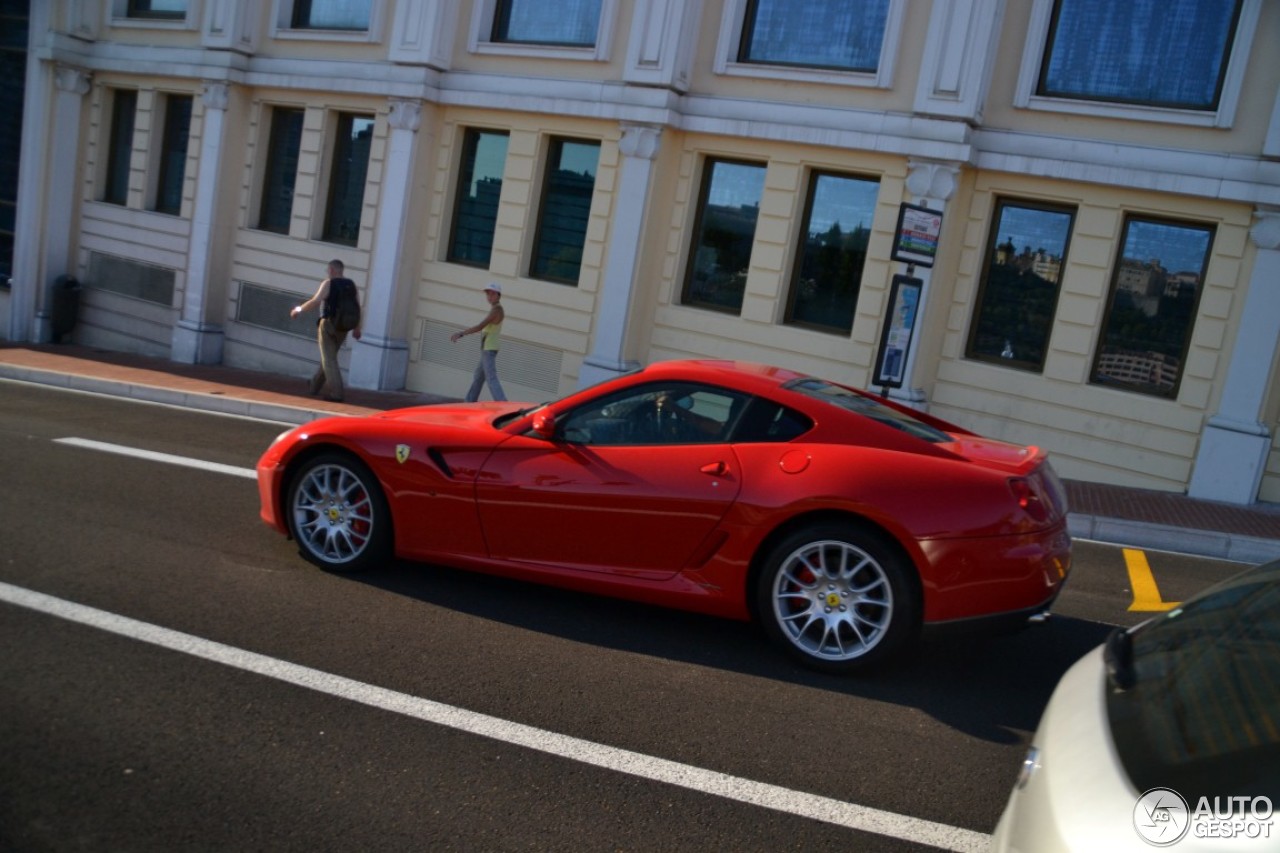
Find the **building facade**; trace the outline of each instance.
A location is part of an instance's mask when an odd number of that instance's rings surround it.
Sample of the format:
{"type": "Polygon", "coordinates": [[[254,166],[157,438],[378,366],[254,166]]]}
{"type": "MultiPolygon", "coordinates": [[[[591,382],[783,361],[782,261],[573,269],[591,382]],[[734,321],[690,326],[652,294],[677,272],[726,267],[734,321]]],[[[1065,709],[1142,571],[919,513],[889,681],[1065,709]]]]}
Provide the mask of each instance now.
{"type": "Polygon", "coordinates": [[[449,337],[483,315],[482,285],[501,282],[507,314],[499,372],[512,399],[544,400],[659,359],[706,356],[776,363],[885,393],[984,434],[1048,448],[1063,475],[1235,502],[1280,501],[1280,20],[1272,0],[875,0],[855,4],[804,0],[31,0],[24,93],[10,288],[0,291],[0,319],[10,341],[52,341],[61,275],[82,284],[73,340],[93,346],[305,376],[314,368],[313,318],[289,319],[289,308],[313,292],[330,257],[343,259],[365,302],[364,337],[342,353],[352,386],[463,395],[477,354],[449,337]]]}

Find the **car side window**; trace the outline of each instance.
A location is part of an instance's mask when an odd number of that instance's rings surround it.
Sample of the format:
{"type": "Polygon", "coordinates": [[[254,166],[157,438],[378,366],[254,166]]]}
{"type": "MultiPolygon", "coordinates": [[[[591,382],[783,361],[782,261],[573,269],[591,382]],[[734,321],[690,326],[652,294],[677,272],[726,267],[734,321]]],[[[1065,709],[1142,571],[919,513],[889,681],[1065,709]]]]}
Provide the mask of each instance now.
{"type": "Polygon", "coordinates": [[[736,443],[750,443],[783,442],[789,441],[807,432],[813,425],[812,420],[802,413],[781,404],[762,398],[754,398],[746,408],[733,430],[732,441],[736,443]]]}
{"type": "Polygon", "coordinates": [[[748,401],[745,395],[716,387],[686,383],[656,383],[629,389],[592,402],[564,416],[558,430],[560,439],[574,444],[600,446],[701,444],[726,441],[730,428],[748,401]]]}

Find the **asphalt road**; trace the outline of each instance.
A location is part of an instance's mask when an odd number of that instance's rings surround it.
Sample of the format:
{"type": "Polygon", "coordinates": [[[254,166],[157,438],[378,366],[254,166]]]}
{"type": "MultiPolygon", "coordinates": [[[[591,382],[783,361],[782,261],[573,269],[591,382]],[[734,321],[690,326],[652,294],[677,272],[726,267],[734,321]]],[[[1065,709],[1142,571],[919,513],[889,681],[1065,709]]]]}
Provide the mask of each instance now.
{"type": "MultiPolygon", "coordinates": [[[[1133,624],[1151,614],[1133,611],[1132,559],[1117,548],[1079,542],[1074,576],[1048,624],[1003,638],[932,640],[895,670],[858,678],[825,677],[794,667],[748,626],[413,563],[351,577],[321,573],[257,519],[256,485],[245,473],[282,426],[0,381],[0,508],[5,519],[0,571],[0,850],[861,850],[981,849],[994,827],[1041,711],[1061,673],[1118,624],[1133,624]],[[124,447],[166,457],[123,455],[124,447]]],[[[1178,601],[1240,566],[1167,554],[1145,555],[1160,600],[1178,601]]]]}

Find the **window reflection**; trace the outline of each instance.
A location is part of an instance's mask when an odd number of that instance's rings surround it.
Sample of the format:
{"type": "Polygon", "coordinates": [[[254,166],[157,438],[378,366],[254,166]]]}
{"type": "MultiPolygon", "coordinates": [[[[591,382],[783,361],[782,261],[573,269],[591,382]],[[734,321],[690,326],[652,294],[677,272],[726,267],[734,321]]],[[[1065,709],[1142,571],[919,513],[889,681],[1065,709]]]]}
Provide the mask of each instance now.
{"type": "Polygon", "coordinates": [[[811,178],[803,244],[798,253],[790,291],[787,318],[790,323],[804,324],[842,333],[851,331],[879,185],[878,181],[828,174],[815,173],[811,178]]]}
{"type": "Polygon", "coordinates": [[[298,29],[368,30],[371,12],[371,0],[295,0],[291,23],[292,27],[298,29]]]}
{"type": "Polygon", "coordinates": [[[1241,0],[1126,0],[1056,0],[1039,89],[1040,95],[1201,110],[1216,110],[1241,6],[1241,0]]]}
{"type": "Polygon", "coordinates": [[[599,158],[599,143],[555,139],[551,145],[530,276],[577,285],[599,158]]]}
{"type": "Polygon", "coordinates": [[[750,0],[747,5],[738,60],[744,62],[827,68],[850,71],[873,72],[877,70],[888,16],[889,0],[760,0],[750,0]]]}
{"type": "Polygon", "coordinates": [[[599,28],[601,0],[558,0],[554,3],[543,0],[497,0],[491,41],[589,47],[595,44],[599,28]]]}
{"type": "Polygon", "coordinates": [[[367,171],[374,126],[374,117],[345,114],[339,114],[337,122],[334,152],[329,189],[329,201],[326,211],[323,240],[356,246],[360,228],[367,171]]]}
{"type": "Polygon", "coordinates": [[[741,162],[708,160],[705,170],[694,240],[682,298],[683,303],[738,313],[741,309],[764,182],[765,166],[741,162]]]}
{"type": "Polygon", "coordinates": [[[287,235],[289,229],[297,172],[304,112],[301,108],[276,108],[272,111],[258,228],[287,235]]]}
{"type": "Polygon", "coordinates": [[[1110,301],[1093,370],[1093,383],[1121,386],[1133,391],[1168,397],[1176,395],[1194,322],[1214,232],[1213,227],[1131,218],[1126,221],[1121,258],[1113,274],[1110,301]]]}
{"type": "Polygon", "coordinates": [[[180,214],[193,100],[191,96],[170,95],[165,98],[165,110],[155,205],[156,211],[176,215],[180,214]]]}
{"type": "Polygon", "coordinates": [[[504,173],[508,142],[508,134],[468,129],[465,134],[448,260],[455,262],[470,264],[487,268],[490,260],[504,173]]]}
{"type": "Polygon", "coordinates": [[[998,203],[987,250],[986,261],[966,353],[967,357],[1038,371],[1043,368],[1053,324],[1075,209],[1003,200],[998,203]]]}

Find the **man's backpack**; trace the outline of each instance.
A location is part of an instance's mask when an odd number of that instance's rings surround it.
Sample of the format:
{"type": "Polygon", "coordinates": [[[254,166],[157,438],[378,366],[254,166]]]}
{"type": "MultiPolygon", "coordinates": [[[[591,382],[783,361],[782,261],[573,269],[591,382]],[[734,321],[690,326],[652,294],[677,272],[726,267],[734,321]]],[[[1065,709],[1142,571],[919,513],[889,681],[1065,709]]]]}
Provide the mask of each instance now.
{"type": "Polygon", "coordinates": [[[330,280],[330,288],[336,288],[336,292],[333,296],[333,314],[332,318],[335,328],[340,332],[349,332],[360,325],[361,314],[356,285],[349,279],[340,278],[330,280]]]}

